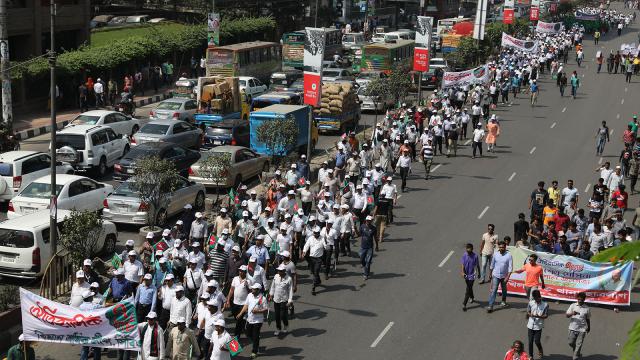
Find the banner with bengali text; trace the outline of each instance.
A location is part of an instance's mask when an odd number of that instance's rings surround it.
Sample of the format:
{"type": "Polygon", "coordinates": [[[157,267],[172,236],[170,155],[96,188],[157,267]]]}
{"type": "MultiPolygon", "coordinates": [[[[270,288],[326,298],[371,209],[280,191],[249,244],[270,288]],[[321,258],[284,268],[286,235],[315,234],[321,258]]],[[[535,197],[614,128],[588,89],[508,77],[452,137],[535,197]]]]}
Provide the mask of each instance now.
{"type": "Polygon", "coordinates": [[[20,294],[23,332],[25,340],[29,341],[63,343],[86,346],[127,350],[140,350],[140,341],[134,304],[130,301],[123,301],[112,306],[88,311],[80,310],[74,307],[49,300],[24,289],[20,287],[20,294]]]}
{"type": "Polygon", "coordinates": [[[432,17],[418,16],[416,26],[415,47],[414,52],[413,71],[420,71],[424,72],[429,70],[429,51],[431,46],[431,42],[433,18],[432,17]]]}
{"type": "Polygon", "coordinates": [[[502,37],[502,41],[501,43],[502,47],[510,47],[518,49],[522,51],[529,52],[537,52],[538,48],[538,41],[524,40],[519,39],[511,36],[503,32],[502,37]]]}
{"type": "Polygon", "coordinates": [[[442,88],[445,88],[455,86],[462,86],[466,84],[470,85],[477,84],[484,84],[488,82],[490,77],[490,73],[488,65],[485,65],[472,69],[459,72],[445,72],[443,76],[442,83],[442,88]]]}
{"type": "Polygon", "coordinates": [[[540,20],[537,24],[536,28],[536,32],[541,33],[547,33],[551,34],[558,33],[562,30],[562,24],[561,22],[549,23],[541,21],[540,20]]]}
{"type": "MultiPolygon", "coordinates": [[[[586,292],[586,302],[620,306],[629,306],[630,302],[633,267],[633,262],[622,263],[615,265],[608,263],[596,263],[569,256],[540,252],[536,252],[520,247],[509,247],[508,249],[513,258],[513,269],[518,270],[526,263],[529,255],[536,253],[538,257],[538,262],[543,268],[545,289],[539,289],[543,298],[570,301],[575,301],[577,293],[586,292]]],[[[524,288],[525,272],[518,274],[512,274],[507,285],[508,294],[521,295],[527,295],[524,288]]]]}

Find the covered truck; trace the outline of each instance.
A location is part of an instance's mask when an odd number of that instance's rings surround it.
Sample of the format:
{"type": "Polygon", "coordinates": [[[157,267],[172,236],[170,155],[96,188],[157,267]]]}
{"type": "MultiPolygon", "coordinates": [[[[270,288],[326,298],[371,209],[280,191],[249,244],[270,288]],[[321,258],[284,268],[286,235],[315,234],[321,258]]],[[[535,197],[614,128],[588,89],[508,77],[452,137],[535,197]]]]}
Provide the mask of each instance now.
{"type": "Polygon", "coordinates": [[[198,111],[194,116],[195,124],[198,126],[202,125],[206,126],[213,123],[228,119],[248,119],[249,107],[246,100],[246,95],[239,90],[239,77],[234,77],[211,76],[213,77],[199,77],[196,87],[196,91],[198,106],[198,111]]]}
{"type": "Polygon", "coordinates": [[[322,85],[321,102],[319,107],[314,108],[313,113],[314,118],[320,131],[338,131],[342,133],[348,130],[355,129],[359,123],[360,117],[360,107],[354,86],[349,82],[327,82],[322,85]]]}
{"type": "MultiPolygon", "coordinates": [[[[305,153],[307,148],[310,117],[309,116],[310,107],[302,105],[292,105],[276,104],[251,112],[250,117],[250,147],[258,153],[266,155],[272,155],[272,152],[265,143],[258,141],[257,130],[263,123],[277,119],[285,119],[291,116],[295,121],[299,130],[296,144],[284,152],[286,155],[296,150],[300,153],[305,153]]],[[[318,130],[312,122],[311,136],[312,148],[314,148],[318,140],[318,130]]],[[[282,149],[276,149],[275,153],[280,153],[282,149]]]]}

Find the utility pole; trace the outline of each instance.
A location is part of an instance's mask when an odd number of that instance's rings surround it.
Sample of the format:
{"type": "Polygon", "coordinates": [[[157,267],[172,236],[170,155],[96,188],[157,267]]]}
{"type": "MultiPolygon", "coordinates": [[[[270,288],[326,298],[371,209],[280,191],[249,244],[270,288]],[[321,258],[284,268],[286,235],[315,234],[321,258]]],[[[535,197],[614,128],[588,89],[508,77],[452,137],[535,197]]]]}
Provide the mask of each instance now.
{"type": "Polygon", "coordinates": [[[12,124],[13,120],[12,113],[12,105],[11,82],[9,70],[10,61],[9,54],[9,41],[7,17],[7,0],[0,0],[0,75],[2,86],[1,94],[2,100],[2,121],[8,135],[12,132],[12,124]]]}
{"type": "MultiPolygon", "coordinates": [[[[55,0],[51,0],[50,5],[50,48],[49,53],[50,75],[50,88],[51,144],[50,148],[51,164],[51,184],[50,207],[50,238],[53,256],[55,256],[57,249],[57,204],[56,183],[56,129],[56,101],[57,97],[56,90],[56,62],[55,39],[55,23],[56,9],[55,0]]],[[[50,289],[52,296],[57,293],[55,288],[56,282],[50,280],[50,289]]],[[[52,262],[51,274],[57,274],[56,265],[56,261],[52,262]]]]}
{"type": "Polygon", "coordinates": [[[318,10],[318,4],[319,0],[317,0],[315,1],[315,5],[314,22],[314,28],[317,28],[318,10]]]}

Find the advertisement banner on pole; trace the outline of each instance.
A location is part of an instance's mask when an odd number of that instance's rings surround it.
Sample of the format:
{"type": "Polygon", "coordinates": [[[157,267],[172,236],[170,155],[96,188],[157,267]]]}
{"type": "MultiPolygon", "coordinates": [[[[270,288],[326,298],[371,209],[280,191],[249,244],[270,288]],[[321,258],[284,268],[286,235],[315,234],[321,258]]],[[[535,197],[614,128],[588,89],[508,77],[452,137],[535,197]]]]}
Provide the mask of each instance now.
{"type": "Polygon", "coordinates": [[[433,17],[417,16],[415,44],[413,64],[413,70],[423,72],[429,70],[429,54],[431,42],[433,17]]]}
{"type": "Polygon", "coordinates": [[[509,47],[516,48],[523,51],[528,52],[537,52],[538,48],[538,41],[522,40],[511,36],[503,32],[501,46],[504,47],[509,47]]]}
{"type": "Polygon", "coordinates": [[[319,105],[321,98],[321,94],[322,62],[324,57],[325,45],[325,31],[321,28],[305,28],[306,33],[304,49],[304,104],[315,106],[319,105]]]}
{"type": "Polygon", "coordinates": [[[446,87],[469,85],[480,84],[484,84],[488,82],[490,78],[490,73],[489,68],[487,64],[473,69],[457,72],[445,72],[442,79],[442,88],[448,88],[446,87]]]}
{"type": "Polygon", "coordinates": [[[109,307],[99,308],[92,310],[82,310],[44,298],[20,287],[20,299],[24,340],[29,341],[63,343],[104,348],[111,348],[125,350],[140,350],[140,340],[136,317],[135,307],[132,301],[123,301],[109,307]]]}
{"type": "Polygon", "coordinates": [[[550,23],[539,21],[537,24],[536,28],[536,32],[541,33],[552,33],[550,34],[559,33],[562,29],[562,22],[550,23]]]}
{"type": "Polygon", "coordinates": [[[539,8],[537,7],[531,7],[530,12],[530,19],[531,21],[535,21],[539,20],[539,8]]]}
{"type": "Polygon", "coordinates": [[[476,11],[476,16],[474,22],[474,27],[473,38],[477,40],[484,40],[487,11],[488,0],[478,0],[478,3],[476,11]]]}
{"type": "MultiPolygon", "coordinates": [[[[543,269],[545,288],[538,288],[544,298],[569,301],[575,301],[577,293],[586,292],[586,302],[613,305],[630,306],[630,301],[633,267],[633,262],[622,263],[615,265],[608,263],[595,263],[583,260],[575,257],[534,251],[519,247],[508,247],[513,259],[513,269],[517,270],[522,268],[530,255],[535,253],[538,257],[538,262],[543,269]]],[[[517,274],[513,272],[506,287],[508,294],[526,295],[524,284],[526,273],[517,274]]]]}
{"type": "Polygon", "coordinates": [[[514,20],[514,9],[512,8],[504,8],[503,15],[503,23],[506,24],[512,24],[514,20]]]}
{"type": "Polygon", "coordinates": [[[216,13],[209,13],[207,23],[207,43],[209,47],[219,46],[220,42],[219,40],[220,26],[220,14],[216,13]]]}

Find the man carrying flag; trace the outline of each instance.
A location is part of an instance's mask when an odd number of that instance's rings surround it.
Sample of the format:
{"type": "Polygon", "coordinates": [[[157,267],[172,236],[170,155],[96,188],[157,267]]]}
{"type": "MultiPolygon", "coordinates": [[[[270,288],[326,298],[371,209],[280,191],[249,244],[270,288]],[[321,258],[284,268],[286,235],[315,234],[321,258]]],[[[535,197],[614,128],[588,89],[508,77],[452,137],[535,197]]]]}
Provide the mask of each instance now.
{"type": "Polygon", "coordinates": [[[214,360],[230,360],[230,355],[235,355],[242,351],[237,339],[231,337],[225,328],[225,321],[222,319],[218,319],[213,322],[214,330],[211,335],[209,351],[210,356],[209,359],[214,360]]]}
{"type": "Polygon", "coordinates": [[[252,343],[252,350],[251,357],[252,359],[256,358],[259,350],[260,334],[261,328],[264,321],[265,314],[268,310],[267,301],[262,293],[261,294],[262,286],[258,283],[254,283],[251,287],[251,293],[248,295],[244,306],[240,312],[236,317],[236,319],[241,319],[247,313],[247,334],[252,343]]]}

